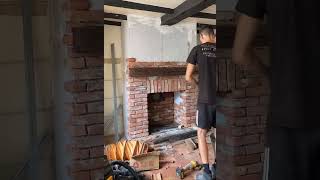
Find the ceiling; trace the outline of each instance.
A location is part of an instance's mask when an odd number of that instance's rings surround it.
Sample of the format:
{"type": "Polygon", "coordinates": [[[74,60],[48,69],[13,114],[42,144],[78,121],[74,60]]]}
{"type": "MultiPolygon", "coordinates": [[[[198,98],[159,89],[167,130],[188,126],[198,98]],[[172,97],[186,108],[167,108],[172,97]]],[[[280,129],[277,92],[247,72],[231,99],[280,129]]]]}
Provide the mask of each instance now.
{"type": "MultiPolygon", "coordinates": [[[[144,16],[153,17],[160,17],[164,15],[163,13],[159,13],[146,11],[130,9],[118,7],[114,7],[105,5],[104,8],[104,12],[120,14],[129,15],[127,14],[132,14],[144,16]]],[[[151,5],[156,6],[169,8],[173,9],[185,1],[186,0],[126,0],[128,1],[138,3],[151,5]]],[[[182,21],[183,22],[190,21],[194,21],[198,23],[211,24],[216,24],[216,21],[212,19],[196,18],[188,18],[182,21]]],[[[200,12],[203,12],[215,14],[216,12],[216,5],[213,5],[200,12]]]]}

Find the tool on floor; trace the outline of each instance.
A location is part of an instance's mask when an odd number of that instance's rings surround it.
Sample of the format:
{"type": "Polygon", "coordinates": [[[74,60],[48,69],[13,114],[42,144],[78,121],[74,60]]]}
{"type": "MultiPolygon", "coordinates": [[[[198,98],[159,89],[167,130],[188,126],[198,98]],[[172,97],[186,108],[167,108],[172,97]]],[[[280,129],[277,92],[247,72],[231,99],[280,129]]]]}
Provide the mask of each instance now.
{"type": "Polygon", "coordinates": [[[183,167],[182,168],[178,167],[176,170],[176,174],[180,179],[184,179],[184,176],[185,178],[187,172],[192,171],[199,168],[200,170],[201,166],[195,161],[192,161],[183,167]]]}

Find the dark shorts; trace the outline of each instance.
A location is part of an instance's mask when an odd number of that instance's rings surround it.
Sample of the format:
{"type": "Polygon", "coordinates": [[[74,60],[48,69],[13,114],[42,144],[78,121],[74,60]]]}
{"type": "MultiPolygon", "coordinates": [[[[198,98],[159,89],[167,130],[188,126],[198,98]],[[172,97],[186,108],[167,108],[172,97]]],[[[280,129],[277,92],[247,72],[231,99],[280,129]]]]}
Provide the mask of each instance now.
{"type": "Polygon", "coordinates": [[[211,129],[212,127],[216,127],[216,112],[215,105],[211,105],[203,103],[199,103],[198,105],[198,109],[196,119],[196,123],[199,128],[204,129],[211,129]]]}
{"type": "Polygon", "coordinates": [[[269,180],[320,180],[320,129],[296,129],[276,127],[269,127],[268,130],[267,140],[270,151],[269,164],[269,180]]]}

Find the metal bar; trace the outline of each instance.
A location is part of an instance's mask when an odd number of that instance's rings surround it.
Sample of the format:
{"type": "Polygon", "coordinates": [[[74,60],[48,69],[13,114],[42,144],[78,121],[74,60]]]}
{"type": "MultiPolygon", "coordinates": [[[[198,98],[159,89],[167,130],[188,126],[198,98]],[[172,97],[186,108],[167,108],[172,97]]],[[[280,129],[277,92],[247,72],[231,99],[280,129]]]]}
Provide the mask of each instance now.
{"type": "Polygon", "coordinates": [[[111,44],[111,49],[112,67],[112,73],[113,91],[113,116],[114,122],[115,138],[116,143],[119,139],[118,124],[117,111],[117,100],[116,83],[116,67],[115,48],[114,43],[111,44]]]}
{"type": "Polygon", "coordinates": [[[264,165],[263,172],[263,180],[267,180],[269,179],[268,174],[269,176],[269,156],[270,150],[267,146],[265,149],[264,165]]]}
{"type": "Polygon", "coordinates": [[[28,174],[32,180],[38,180],[39,178],[38,173],[39,169],[38,152],[38,136],[37,138],[38,130],[37,124],[36,107],[35,81],[34,69],[33,48],[32,25],[32,3],[29,1],[21,0],[22,8],[23,27],[24,47],[25,69],[26,91],[26,98],[27,118],[30,123],[30,150],[29,148],[30,156],[30,172],[28,174]]]}
{"type": "Polygon", "coordinates": [[[104,13],[104,18],[116,19],[123,20],[127,20],[127,16],[122,14],[108,13],[104,13]]]}

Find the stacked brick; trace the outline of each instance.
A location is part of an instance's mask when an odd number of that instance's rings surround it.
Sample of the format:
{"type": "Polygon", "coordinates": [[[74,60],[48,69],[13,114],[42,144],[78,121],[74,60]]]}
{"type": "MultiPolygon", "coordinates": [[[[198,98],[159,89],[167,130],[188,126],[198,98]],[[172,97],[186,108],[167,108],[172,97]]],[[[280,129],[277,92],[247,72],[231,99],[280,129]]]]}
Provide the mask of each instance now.
{"type": "Polygon", "coordinates": [[[232,64],[229,57],[217,59],[217,93],[221,101],[218,105],[217,110],[218,123],[217,126],[217,146],[218,180],[262,180],[264,155],[265,135],[265,131],[267,115],[267,110],[269,95],[269,89],[266,80],[256,73],[232,64]]]}
{"type": "Polygon", "coordinates": [[[167,66],[176,67],[174,66],[180,67],[182,63],[171,63],[161,62],[157,63],[149,62],[137,62],[132,58],[128,60],[127,65],[126,80],[126,87],[128,98],[128,105],[127,109],[128,117],[128,136],[130,139],[144,137],[149,135],[148,106],[148,94],[153,93],[181,92],[181,104],[183,112],[179,111],[179,120],[181,124],[187,127],[191,126],[195,123],[196,111],[196,104],[197,96],[195,87],[185,81],[184,75],[170,76],[155,76],[135,77],[131,77],[129,74],[130,68],[137,67],[141,68],[146,67],[162,66],[161,67],[167,66]]]}
{"type": "Polygon", "coordinates": [[[72,143],[65,150],[71,150],[72,156],[72,162],[69,168],[71,179],[82,180],[98,180],[103,179],[104,155],[104,143],[103,139],[104,135],[104,123],[103,119],[104,115],[104,94],[103,87],[104,83],[103,78],[103,52],[93,53],[88,52],[84,53],[77,53],[74,49],[72,29],[75,27],[85,27],[91,25],[98,25],[102,28],[103,20],[103,12],[90,10],[89,7],[89,0],[69,0],[67,3],[66,15],[67,13],[67,28],[63,40],[68,49],[67,54],[68,64],[70,64],[70,70],[74,79],[66,82],[65,83],[65,90],[72,94],[73,98],[71,102],[66,102],[67,111],[70,112],[70,120],[67,126],[71,133],[72,139],[72,143]]]}

